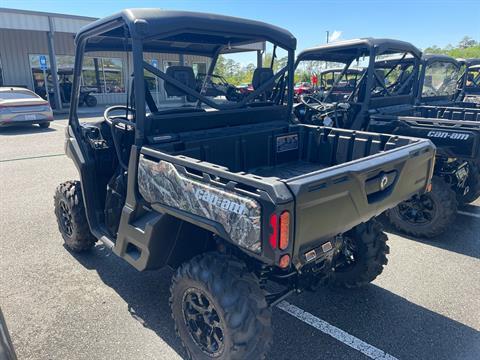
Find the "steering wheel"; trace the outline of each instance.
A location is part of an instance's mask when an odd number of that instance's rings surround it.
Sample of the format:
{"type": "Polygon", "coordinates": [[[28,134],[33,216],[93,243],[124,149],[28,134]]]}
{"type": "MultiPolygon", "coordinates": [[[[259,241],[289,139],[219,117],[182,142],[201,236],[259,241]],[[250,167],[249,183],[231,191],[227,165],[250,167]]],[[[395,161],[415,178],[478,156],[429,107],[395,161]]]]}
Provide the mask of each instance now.
{"type": "Polygon", "coordinates": [[[131,113],[133,114],[135,110],[130,107],[122,105],[116,105],[110,107],[105,110],[103,116],[106,123],[111,127],[112,127],[112,131],[116,128],[127,131],[135,128],[135,122],[131,121],[128,117],[128,114],[131,113]],[[111,115],[112,112],[117,111],[121,111],[119,110],[123,110],[127,115],[111,115]]]}
{"type": "Polygon", "coordinates": [[[300,100],[302,104],[303,104],[308,108],[316,112],[320,112],[328,108],[330,104],[325,103],[320,100],[317,98],[311,95],[306,94],[301,96],[300,100]],[[317,106],[312,105],[315,103],[317,106]]]}
{"type": "Polygon", "coordinates": [[[105,121],[110,127],[114,146],[120,166],[125,170],[129,169],[128,168],[128,164],[123,159],[124,150],[124,146],[121,139],[119,139],[117,131],[119,130],[124,132],[124,134],[135,129],[135,122],[128,119],[128,113],[133,113],[134,109],[126,106],[120,105],[116,105],[110,107],[106,109],[103,116],[105,121]],[[118,111],[121,110],[126,111],[126,115],[110,115],[114,111],[118,111]]]}

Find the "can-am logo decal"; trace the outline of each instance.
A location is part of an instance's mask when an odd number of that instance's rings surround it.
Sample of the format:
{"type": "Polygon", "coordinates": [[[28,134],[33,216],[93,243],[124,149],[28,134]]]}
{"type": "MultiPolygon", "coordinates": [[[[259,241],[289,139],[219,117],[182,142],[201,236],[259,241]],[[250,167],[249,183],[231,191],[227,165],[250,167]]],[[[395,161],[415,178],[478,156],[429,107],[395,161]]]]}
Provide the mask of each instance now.
{"type": "Polygon", "coordinates": [[[201,189],[197,189],[195,192],[195,195],[198,200],[201,200],[220,208],[226,210],[233,212],[242,216],[245,212],[245,204],[240,204],[225,198],[222,198],[205,190],[201,189]]]}
{"type": "Polygon", "coordinates": [[[463,133],[448,132],[442,131],[434,131],[432,130],[427,133],[428,138],[429,137],[438,138],[456,140],[468,140],[470,136],[469,134],[463,133]]]}

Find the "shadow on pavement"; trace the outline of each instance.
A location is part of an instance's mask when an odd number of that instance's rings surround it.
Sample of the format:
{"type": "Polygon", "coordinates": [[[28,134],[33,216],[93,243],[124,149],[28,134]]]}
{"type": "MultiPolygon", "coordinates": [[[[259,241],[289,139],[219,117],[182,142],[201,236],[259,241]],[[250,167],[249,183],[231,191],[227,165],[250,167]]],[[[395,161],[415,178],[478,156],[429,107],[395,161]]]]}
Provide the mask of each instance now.
{"type": "MultiPolygon", "coordinates": [[[[373,284],[361,290],[330,290],[323,287],[313,294],[309,292],[288,298],[287,300],[359,338],[399,358],[438,359],[470,359],[470,355],[480,353],[480,335],[476,330],[410,302],[403,298],[373,284]]],[[[104,283],[115,291],[127,303],[130,314],[147,328],[152,330],[175,351],[181,356],[185,356],[180,341],[176,336],[168,302],[170,281],[172,273],[170,269],[140,273],[101,245],[97,245],[89,254],[71,254],[87,269],[96,271],[104,283]]],[[[274,345],[269,355],[268,359],[291,359],[295,358],[316,359],[340,359],[365,358],[363,355],[279,310],[275,310],[273,318],[274,332],[274,345]]]]}
{"type": "Polygon", "coordinates": [[[139,272],[123,260],[119,258],[102,245],[97,245],[92,251],[84,254],[71,253],[85,268],[96,271],[104,283],[115,291],[127,303],[130,314],[145,327],[153,331],[174,350],[182,357],[186,356],[181,344],[175,333],[173,320],[170,315],[169,298],[169,290],[172,271],[166,268],[158,271],[139,272]]]}
{"type": "MultiPolygon", "coordinates": [[[[336,289],[320,288],[314,293],[305,293],[297,297],[290,298],[290,302],[345,331],[378,348],[400,359],[421,359],[425,360],[456,359],[477,359],[480,352],[480,332],[470,327],[411,302],[406,299],[380,287],[372,284],[361,289],[336,289]]],[[[312,358],[312,353],[297,351],[298,358],[312,358]]],[[[364,358],[359,353],[357,358],[364,358]]]]}
{"type": "Polygon", "coordinates": [[[43,133],[45,133],[52,132],[57,130],[51,127],[47,128],[41,128],[37,125],[17,125],[13,126],[4,126],[0,127],[0,136],[5,135],[9,136],[30,134],[43,133]]]}
{"type": "Polygon", "coordinates": [[[457,217],[454,223],[449,229],[448,231],[432,239],[427,239],[415,238],[397,231],[383,218],[381,220],[385,231],[399,236],[403,238],[443,249],[449,251],[475,258],[480,260],[480,220],[472,217],[464,216],[457,214],[457,217]]]}

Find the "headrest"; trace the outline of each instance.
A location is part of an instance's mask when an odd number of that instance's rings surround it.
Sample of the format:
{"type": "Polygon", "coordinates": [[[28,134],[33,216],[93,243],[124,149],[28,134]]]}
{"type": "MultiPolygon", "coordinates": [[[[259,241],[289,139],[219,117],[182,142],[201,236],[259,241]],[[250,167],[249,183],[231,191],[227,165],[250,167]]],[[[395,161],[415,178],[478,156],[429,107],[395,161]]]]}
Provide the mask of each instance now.
{"type": "MultiPolygon", "coordinates": [[[[195,89],[196,83],[194,72],[192,67],[184,66],[169,66],[166,71],[166,75],[170,76],[190,88],[195,89]]],[[[186,94],[184,91],[178,88],[169,82],[165,81],[164,86],[166,92],[168,96],[185,96],[186,94]]]]}
{"type": "MultiPolygon", "coordinates": [[[[269,68],[256,68],[254,71],[252,79],[252,87],[256,90],[262,85],[274,77],[273,69],[269,68]]],[[[274,83],[272,81],[272,84],[264,91],[272,91],[274,87],[274,83]]]]}

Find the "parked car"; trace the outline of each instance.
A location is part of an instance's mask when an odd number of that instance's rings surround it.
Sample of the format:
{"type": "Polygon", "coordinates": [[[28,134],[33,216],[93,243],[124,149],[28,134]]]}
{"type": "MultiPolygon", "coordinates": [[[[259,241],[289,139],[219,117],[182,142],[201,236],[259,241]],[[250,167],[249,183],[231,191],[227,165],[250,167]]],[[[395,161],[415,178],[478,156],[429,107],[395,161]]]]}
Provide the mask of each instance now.
{"type": "MultiPolygon", "coordinates": [[[[367,38],[347,41],[341,41],[305,50],[298,55],[297,63],[314,60],[319,61],[326,60],[344,64],[344,74],[357,59],[374,57],[376,62],[370,61],[361,78],[347,97],[340,101],[334,101],[329,95],[319,98],[311,97],[296,107],[295,114],[301,123],[318,124],[332,123],[337,127],[430,139],[437,147],[432,185],[432,191],[404,202],[386,213],[394,227],[403,232],[416,237],[432,238],[445,232],[454,222],[458,206],[475,201],[480,195],[480,109],[452,108],[438,106],[419,105],[415,95],[418,88],[418,82],[424,80],[418,76],[427,58],[434,66],[438,65],[438,57],[422,57],[421,51],[408,42],[388,39],[377,39],[367,38]]],[[[423,101],[438,101],[452,93],[452,82],[454,88],[455,66],[450,72],[442,71],[443,76],[436,75],[427,81],[428,98],[423,97],[423,101]]],[[[455,64],[455,60],[448,59],[449,63],[455,64]]],[[[338,77],[337,82],[343,81],[338,77]]]]}
{"type": "Polygon", "coordinates": [[[296,96],[302,95],[311,92],[313,88],[311,84],[308,82],[299,82],[295,84],[294,88],[294,92],[296,96]]]}
{"type": "MultiPolygon", "coordinates": [[[[189,359],[263,359],[273,340],[271,324],[272,307],[290,294],[313,288],[320,283],[349,287],[364,286],[379,276],[387,262],[387,236],[373,217],[415,194],[422,194],[429,189],[435,149],[429,140],[292,123],[293,79],[284,75],[293,73],[296,38],[286,30],[260,22],[219,15],[149,9],[129,9],[87,25],[76,36],[76,57],[92,50],[123,50],[126,43],[132,43],[134,108],[127,104],[106,109],[103,122],[81,124],[78,120],[76,103],[72,104],[65,145],[66,152],[79,171],[80,181],[66,181],[58,186],[54,198],[58,226],[67,247],[73,251],[86,251],[99,240],[139,271],[158,269],[167,265],[177,270],[172,278],[170,304],[176,330],[184,345],[189,359]],[[144,61],[144,51],[161,53],[194,54],[211,58],[216,63],[220,50],[266,41],[288,52],[288,62],[274,72],[274,66],[255,69],[252,80],[254,91],[238,103],[217,102],[197,90],[193,68],[186,66],[171,66],[163,71],[144,61]],[[147,86],[143,86],[145,69],[163,80],[168,96],[188,96],[210,108],[180,104],[175,108],[158,109],[147,86]],[[113,115],[113,110],[125,110],[126,116],[113,115]],[[266,285],[270,281],[279,285],[272,288],[266,285]]],[[[77,100],[81,72],[80,61],[76,61],[72,101],[77,100]]]]}
{"type": "Polygon", "coordinates": [[[28,89],[17,87],[0,87],[0,126],[26,124],[37,124],[43,128],[48,128],[53,118],[53,114],[52,109],[47,101],[28,89]]]}
{"type": "Polygon", "coordinates": [[[253,92],[254,90],[253,85],[250,83],[243,83],[235,87],[239,90],[240,94],[247,95],[253,92]]]}

